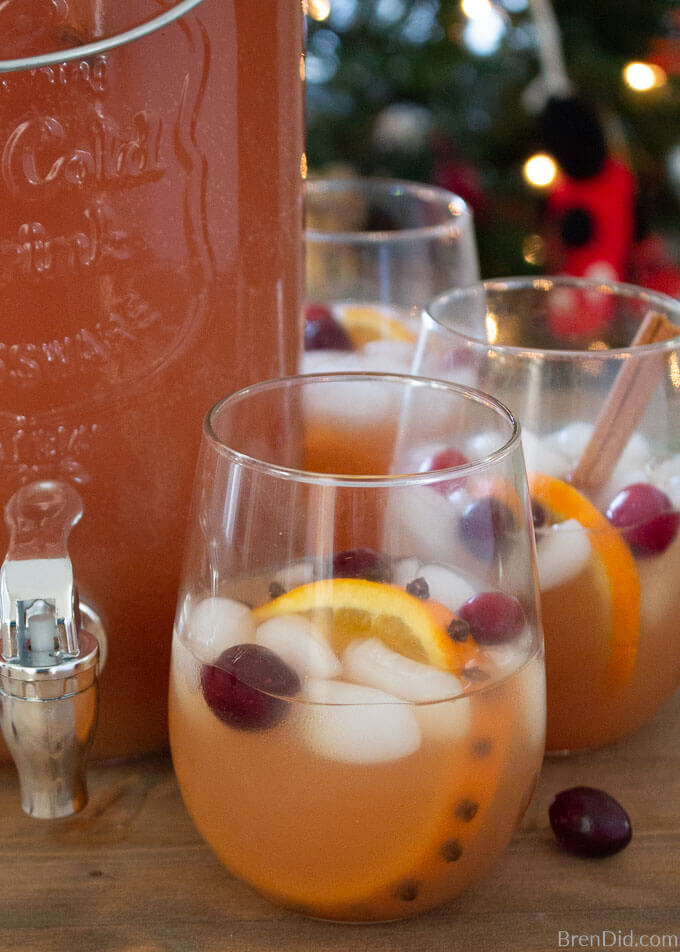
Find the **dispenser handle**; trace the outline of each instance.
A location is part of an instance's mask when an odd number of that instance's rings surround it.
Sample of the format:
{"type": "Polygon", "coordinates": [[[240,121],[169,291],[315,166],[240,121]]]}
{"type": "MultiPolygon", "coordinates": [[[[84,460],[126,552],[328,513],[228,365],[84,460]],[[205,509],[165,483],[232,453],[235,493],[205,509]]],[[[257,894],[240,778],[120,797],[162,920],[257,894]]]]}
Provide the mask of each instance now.
{"type": "Polygon", "coordinates": [[[38,558],[68,558],[67,542],[70,531],[79,521],[83,512],[83,504],[78,492],[69,484],[59,481],[43,481],[24,485],[12,497],[5,508],[5,520],[10,531],[10,541],[6,558],[11,561],[38,558]]]}
{"type": "Polygon", "coordinates": [[[83,514],[83,504],[76,489],[65,482],[45,480],[24,485],[12,497],[5,508],[5,517],[10,533],[10,542],[5,560],[0,569],[0,609],[2,652],[5,658],[26,658],[29,644],[29,619],[32,612],[43,613],[46,607],[53,612],[57,647],[65,655],[77,656],[79,649],[73,571],[68,551],[68,538],[71,530],[83,514]]]}

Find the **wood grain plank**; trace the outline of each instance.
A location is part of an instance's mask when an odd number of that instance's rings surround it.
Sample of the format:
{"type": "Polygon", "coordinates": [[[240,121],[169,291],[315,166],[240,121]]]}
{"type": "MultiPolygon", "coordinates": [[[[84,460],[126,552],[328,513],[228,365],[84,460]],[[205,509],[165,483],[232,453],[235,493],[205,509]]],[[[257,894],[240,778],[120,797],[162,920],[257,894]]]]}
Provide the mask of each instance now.
{"type": "Polygon", "coordinates": [[[268,904],[224,870],[201,840],[184,809],[167,756],[123,764],[93,766],[90,773],[91,801],[80,816],[57,822],[34,821],[20,813],[16,779],[11,767],[0,768],[0,952],[21,949],[37,952],[321,952],[555,952],[561,935],[623,937],[675,935],[680,946],[680,693],[653,722],[632,737],[607,750],[565,758],[547,758],[531,807],[506,853],[485,880],[452,903],[412,922],[362,927],[311,922],[268,904]],[[620,799],[631,815],[635,836],[626,851],[605,860],[583,860],[563,853],[554,845],[546,811],[553,794],[568,786],[584,783],[605,788],[620,799]]]}

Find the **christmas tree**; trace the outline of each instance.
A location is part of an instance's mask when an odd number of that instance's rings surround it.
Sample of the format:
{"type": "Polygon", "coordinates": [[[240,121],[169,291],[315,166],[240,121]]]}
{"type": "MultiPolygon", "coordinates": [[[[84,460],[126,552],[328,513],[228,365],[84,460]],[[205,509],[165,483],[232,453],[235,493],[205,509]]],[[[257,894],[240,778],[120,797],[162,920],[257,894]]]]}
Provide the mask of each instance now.
{"type": "MultiPolygon", "coordinates": [[[[609,150],[629,168],[637,186],[636,239],[651,234],[664,243],[660,253],[670,268],[680,220],[680,5],[667,0],[552,0],[560,50],[545,46],[535,0],[308,0],[307,85],[308,164],[311,174],[340,168],[352,172],[435,182],[456,191],[471,203],[475,216],[483,276],[557,270],[546,239],[546,190],[528,182],[524,164],[533,154],[546,151],[540,112],[545,102],[545,75],[559,52],[572,89],[599,117],[609,150]]],[[[641,274],[639,250],[635,277],[641,274]]]]}

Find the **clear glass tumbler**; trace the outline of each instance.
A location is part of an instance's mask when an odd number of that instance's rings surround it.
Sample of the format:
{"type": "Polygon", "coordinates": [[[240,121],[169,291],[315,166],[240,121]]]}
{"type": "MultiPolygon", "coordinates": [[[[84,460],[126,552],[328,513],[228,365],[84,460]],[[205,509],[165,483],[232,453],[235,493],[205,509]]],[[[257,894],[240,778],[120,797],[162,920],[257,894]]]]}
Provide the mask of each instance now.
{"type": "Polygon", "coordinates": [[[305,184],[306,231],[305,236],[306,271],[305,352],[302,367],[306,372],[363,370],[407,372],[419,326],[419,311],[433,297],[453,287],[465,286],[480,279],[472,213],[462,198],[446,190],[421,183],[375,178],[344,179],[309,179],[305,184]]]}
{"type": "Polygon", "coordinates": [[[528,493],[516,421],[500,403],[482,394],[449,384],[404,376],[363,374],[283,378],[239,391],[216,406],[207,417],[197,471],[173,647],[169,724],[174,764],[185,803],[203,837],[232,873],[277,903],[312,916],[349,921],[389,920],[412,916],[453,897],[481,875],[509,841],[531,796],[544,750],[544,676],[528,493]],[[476,457],[473,447],[483,437],[484,456],[476,457]],[[459,465],[451,452],[453,446],[468,461],[459,465]]]}
{"type": "Polygon", "coordinates": [[[537,540],[537,559],[545,639],[548,698],[547,746],[550,751],[600,747],[619,739],[651,718],[680,683],[680,641],[676,609],[680,570],[680,302],[637,287],[546,277],[494,280],[440,297],[427,308],[414,370],[482,387],[508,404],[521,420],[537,540]]]}

